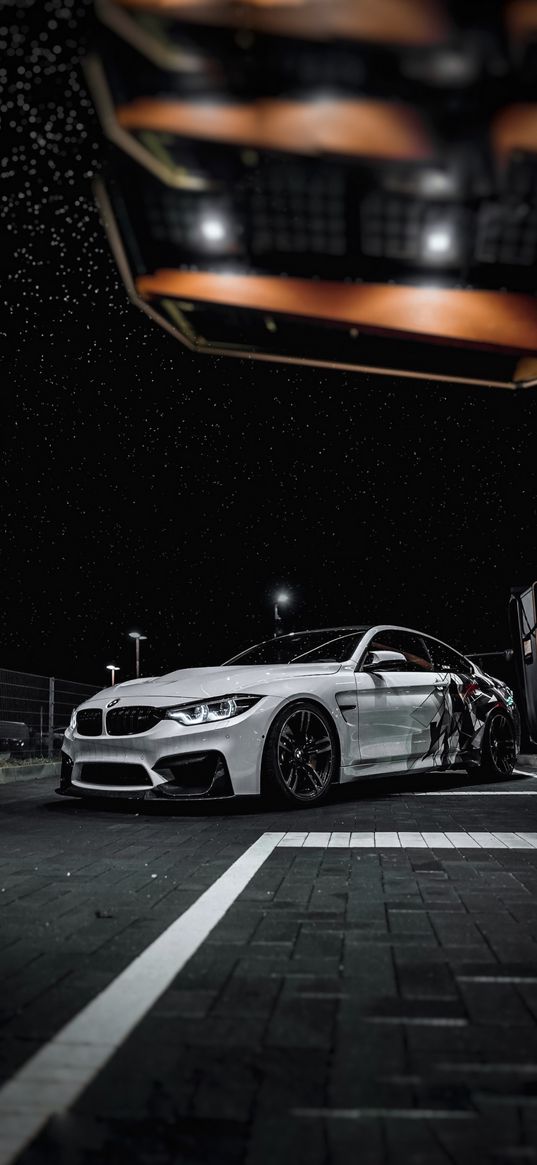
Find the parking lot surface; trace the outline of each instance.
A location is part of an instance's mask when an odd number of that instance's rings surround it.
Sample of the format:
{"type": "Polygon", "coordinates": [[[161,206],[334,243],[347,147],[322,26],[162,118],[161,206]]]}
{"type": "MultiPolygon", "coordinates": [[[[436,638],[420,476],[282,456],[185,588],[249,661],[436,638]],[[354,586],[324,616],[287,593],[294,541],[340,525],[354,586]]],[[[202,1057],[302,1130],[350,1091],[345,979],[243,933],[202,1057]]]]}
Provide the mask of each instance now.
{"type": "Polygon", "coordinates": [[[340,1163],[537,1162],[537,766],[534,758],[522,758],[524,773],[501,785],[472,786],[465,774],[370,782],[340,789],[323,809],[268,811],[254,800],[180,807],[109,802],[101,804],[56,798],[50,780],[1,787],[0,910],[0,1161],[173,1165],[324,1165],[340,1163]]]}

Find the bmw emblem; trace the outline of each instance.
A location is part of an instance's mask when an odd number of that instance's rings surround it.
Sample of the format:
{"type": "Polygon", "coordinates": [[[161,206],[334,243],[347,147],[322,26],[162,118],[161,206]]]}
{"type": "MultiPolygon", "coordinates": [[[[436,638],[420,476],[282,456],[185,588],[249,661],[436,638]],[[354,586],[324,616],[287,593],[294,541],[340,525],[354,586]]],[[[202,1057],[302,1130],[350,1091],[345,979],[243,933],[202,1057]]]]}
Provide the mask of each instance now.
{"type": "Polygon", "coordinates": [[[120,698],[116,698],[107,703],[106,708],[110,708],[117,704],[118,703],[120,698]]]}

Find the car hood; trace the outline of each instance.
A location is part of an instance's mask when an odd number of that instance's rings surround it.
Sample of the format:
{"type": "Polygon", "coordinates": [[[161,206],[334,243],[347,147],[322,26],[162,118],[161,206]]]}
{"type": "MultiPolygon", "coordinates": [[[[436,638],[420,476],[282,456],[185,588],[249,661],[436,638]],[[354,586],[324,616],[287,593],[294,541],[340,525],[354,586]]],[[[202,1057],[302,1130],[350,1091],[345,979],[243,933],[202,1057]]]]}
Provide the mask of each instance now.
{"type": "Polygon", "coordinates": [[[296,664],[286,665],[226,666],[178,670],[163,676],[124,682],[103,690],[89,702],[93,703],[102,697],[124,699],[133,702],[138,698],[149,699],[153,697],[176,699],[196,699],[216,697],[239,692],[265,693],[270,694],[280,684],[296,679],[337,673],[343,665],[335,663],[296,664]]]}

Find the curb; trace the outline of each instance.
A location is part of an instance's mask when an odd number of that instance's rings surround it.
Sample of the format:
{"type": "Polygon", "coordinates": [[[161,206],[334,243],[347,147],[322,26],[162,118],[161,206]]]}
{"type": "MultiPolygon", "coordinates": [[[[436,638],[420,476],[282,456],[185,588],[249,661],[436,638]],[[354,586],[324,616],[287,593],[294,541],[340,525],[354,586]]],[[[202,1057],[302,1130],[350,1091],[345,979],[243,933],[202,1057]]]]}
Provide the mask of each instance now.
{"type": "Polygon", "coordinates": [[[537,754],[519,754],[518,758],[516,763],[517,767],[520,766],[525,767],[531,770],[537,771],[537,754]]]}
{"type": "Polygon", "coordinates": [[[47,764],[42,764],[18,766],[12,765],[0,766],[0,785],[31,780],[46,777],[59,778],[61,767],[61,762],[52,762],[47,764]]]}

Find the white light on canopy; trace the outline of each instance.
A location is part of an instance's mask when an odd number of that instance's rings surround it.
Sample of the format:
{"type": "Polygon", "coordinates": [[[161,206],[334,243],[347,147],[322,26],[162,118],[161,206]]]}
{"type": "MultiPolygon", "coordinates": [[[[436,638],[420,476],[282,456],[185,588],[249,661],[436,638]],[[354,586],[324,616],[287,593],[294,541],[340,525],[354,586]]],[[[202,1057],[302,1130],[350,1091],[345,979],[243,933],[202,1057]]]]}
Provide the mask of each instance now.
{"type": "Polygon", "coordinates": [[[451,195],[457,190],[457,175],[446,170],[442,170],[428,169],[419,173],[416,179],[416,183],[421,193],[427,196],[442,196],[451,195]]]}
{"type": "Polygon", "coordinates": [[[424,236],[424,250],[426,255],[432,257],[436,256],[440,257],[448,255],[452,250],[454,241],[453,232],[450,226],[446,225],[438,225],[427,229],[424,236]]]}
{"type": "Polygon", "coordinates": [[[212,216],[202,219],[200,225],[200,231],[203,238],[206,242],[213,243],[221,242],[225,239],[227,232],[225,222],[220,218],[216,216],[212,216]]]}

